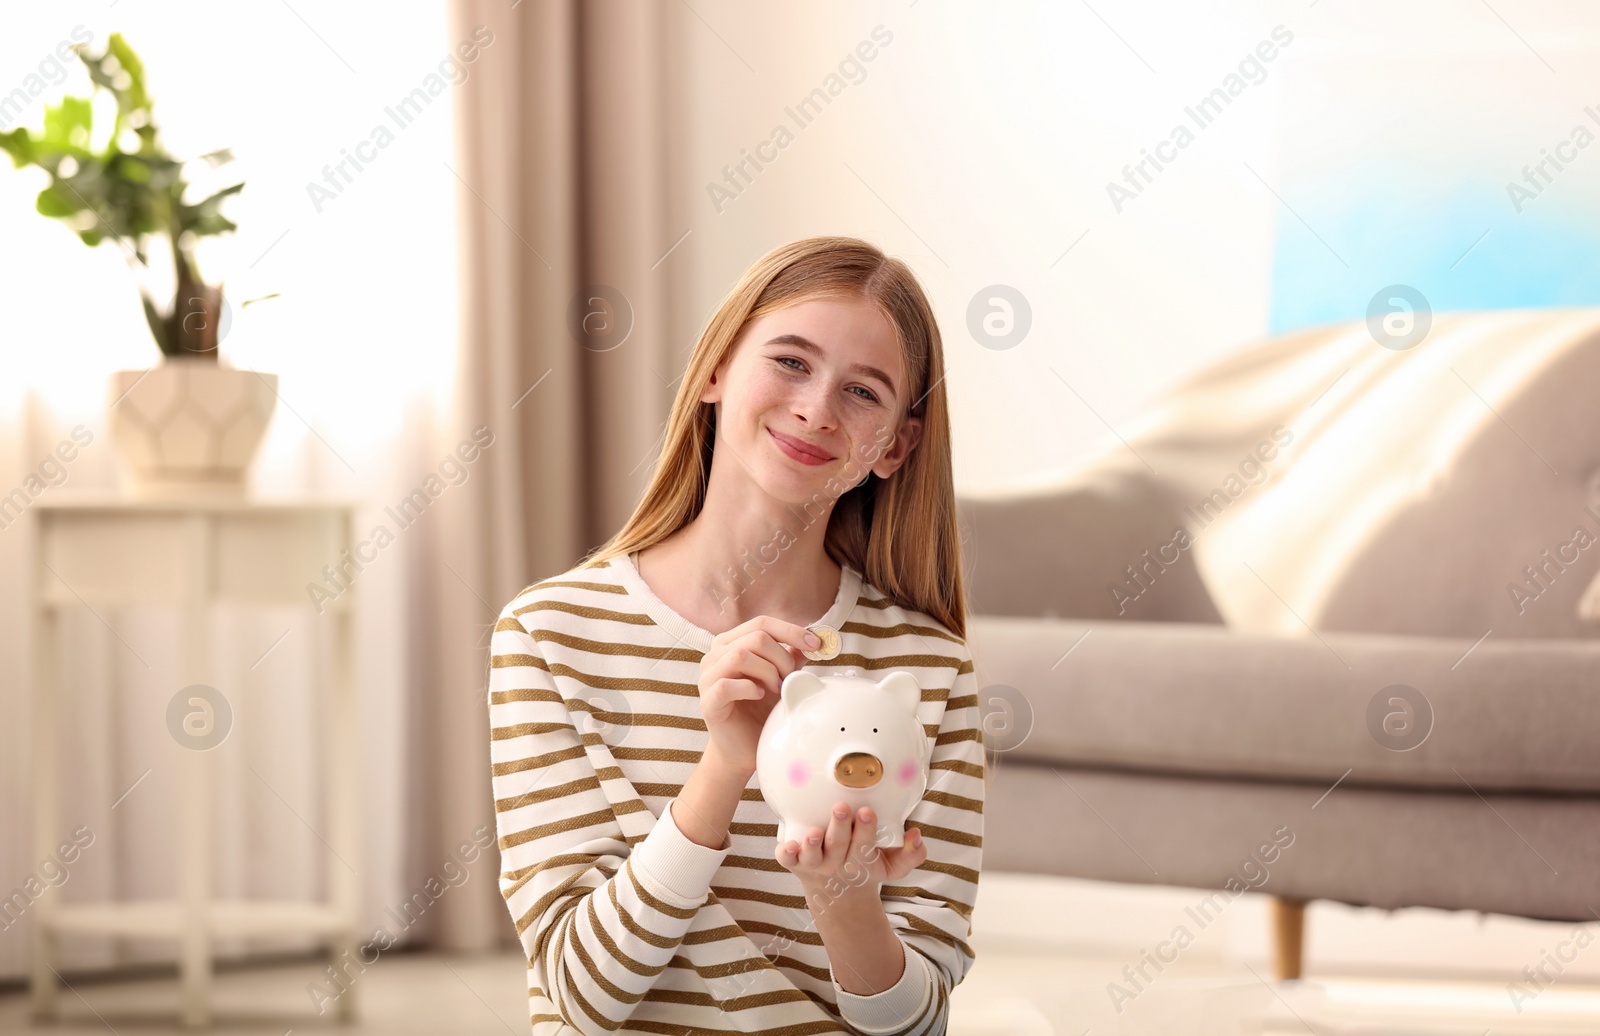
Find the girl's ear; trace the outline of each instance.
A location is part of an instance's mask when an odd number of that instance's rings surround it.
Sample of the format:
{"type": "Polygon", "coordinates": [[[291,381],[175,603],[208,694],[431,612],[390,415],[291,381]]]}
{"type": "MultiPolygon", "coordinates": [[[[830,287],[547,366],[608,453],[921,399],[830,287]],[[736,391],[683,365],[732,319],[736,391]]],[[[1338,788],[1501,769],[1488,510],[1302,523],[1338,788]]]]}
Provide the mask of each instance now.
{"type": "Polygon", "coordinates": [[[701,394],[701,402],[716,403],[721,401],[730,368],[735,356],[735,349],[729,349],[721,360],[714,368],[701,394]]]}
{"type": "Polygon", "coordinates": [[[804,669],[797,669],[786,676],[781,685],[781,700],[789,715],[793,716],[796,710],[804,701],[823,690],[823,683],[815,673],[804,669]]]}
{"type": "Polygon", "coordinates": [[[923,426],[923,418],[918,416],[907,416],[902,423],[901,427],[891,447],[870,468],[871,473],[883,479],[889,478],[907,459],[920,440],[923,426]]]}

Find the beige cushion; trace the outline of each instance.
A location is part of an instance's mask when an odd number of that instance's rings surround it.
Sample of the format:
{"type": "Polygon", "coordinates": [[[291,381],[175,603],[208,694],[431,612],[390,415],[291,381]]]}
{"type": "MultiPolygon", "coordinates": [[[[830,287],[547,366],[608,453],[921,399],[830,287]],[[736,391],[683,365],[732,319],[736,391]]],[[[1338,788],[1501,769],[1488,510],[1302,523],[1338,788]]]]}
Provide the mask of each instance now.
{"type": "Polygon", "coordinates": [[[1326,787],[1346,772],[1351,785],[1433,787],[1461,793],[1519,790],[1600,792],[1600,641],[1548,639],[1465,639],[1338,633],[1295,637],[1231,632],[1221,626],[1187,623],[1093,622],[977,616],[968,625],[982,707],[1008,696],[994,685],[1014,687],[1032,714],[1031,729],[1020,745],[1006,753],[1018,759],[1152,771],[1298,781],[1326,787]],[[1426,696],[1435,717],[1426,741],[1407,752],[1384,748],[1369,730],[1367,712],[1373,696],[1391,684],[1409,684],[1426,696]]]}
{"type": "MultiPolygon", "coordinates": [[[[983,869],[1219,890],[1242,885],[1264,893],[1392,908],[1416,906],[1487,911],[1530,917],[1594,923],[1593,908],[1600,896],[1600,798],[1567,796],[1500,796],[1369,789],[1344,783],[1319,802],[1323,789],[1296,785],[1055,768],[1004,758],[993,770],[985,812],[983,869]]],[[[1197,890],[1171,923],[1185,923],[1194,934],[1226,904],[1228,896],[1197,890]]]]}

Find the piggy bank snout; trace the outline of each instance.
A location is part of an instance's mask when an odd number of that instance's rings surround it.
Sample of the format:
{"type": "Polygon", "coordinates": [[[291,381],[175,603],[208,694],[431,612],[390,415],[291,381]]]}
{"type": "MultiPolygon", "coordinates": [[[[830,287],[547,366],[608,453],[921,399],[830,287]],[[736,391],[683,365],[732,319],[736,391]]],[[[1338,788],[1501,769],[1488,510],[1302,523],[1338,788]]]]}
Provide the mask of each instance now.
{"type": "Polygon", "coordinates": [[[882,779],[884,768],[880,759],[871,753],[858,751],[846,754],[839,759],[834,768],[834,776],[837,782],[846,787],[861,789],[873,787],[882,779]]]}

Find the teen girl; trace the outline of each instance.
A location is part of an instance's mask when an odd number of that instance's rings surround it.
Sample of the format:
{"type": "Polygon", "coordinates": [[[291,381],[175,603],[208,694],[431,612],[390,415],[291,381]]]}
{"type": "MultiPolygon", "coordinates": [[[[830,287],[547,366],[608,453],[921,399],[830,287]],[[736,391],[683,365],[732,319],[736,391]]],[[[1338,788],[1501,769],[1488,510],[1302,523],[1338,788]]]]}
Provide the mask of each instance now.
{"type": "Polygon", "coordinates": [[[489,700],[502,892],[525,949],[534,1033],[944,1033],[951,992],[974,963],[968,940],[981,859],[985,767],[973,663],[968,648],[941,339],[928,301],[907,266],[859,239],[820,236],[776,248],[745,272],[703,331],[676,396],[659,462],[637,509],[618,534],[571,570],[530,585],[503,609],[492,637],[489,700]],[[827,827],[778,845],[776,818],[754,781],[757,739],[785,676],[804,665],[820,673],[851,667],[875,681],[895,669],[913,673],[923,691],[918,713],[932,748],[927,792],[910,815],[902,848],[875,848],[876,816],[837,810],[827,827]],[[825,646],[807,626],[837,632],[825,646]]]}

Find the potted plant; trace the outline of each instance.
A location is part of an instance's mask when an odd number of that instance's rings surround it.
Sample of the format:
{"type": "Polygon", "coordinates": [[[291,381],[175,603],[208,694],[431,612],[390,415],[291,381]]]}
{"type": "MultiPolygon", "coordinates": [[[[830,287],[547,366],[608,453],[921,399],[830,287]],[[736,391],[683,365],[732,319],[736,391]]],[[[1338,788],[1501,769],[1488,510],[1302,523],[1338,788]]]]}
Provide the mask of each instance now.
{"type": "MultiPolygon", "coordinates": [[[[67,223],[91,248],[110,238],[128,253],[130,267],[142,275],[150,269],[148,247],[152,240],[169,244],[175,274],[170,305],[158,305],[143,282],[139,288],[147,323],[163,358],[159,367],[119,371],[112,377],[107,412],[110,435],[125,463],[125,488],[140,496],[167,496],[200,491],[236,495],[243,492],[246,471],[259,445],[277,402],[277,376],[223,365],[217,350],[232,318],[220,284],[206,285],[196,263],[195,248],[200,238],[237,229],[221,212],[222,201],[243,189],[242,181],[194,202],[186,201],[185,163],[174,158],[159,141],[141,62],[120,34],[112,33],[102,54],[92,56],[83,44],[74,46],[96,90],[105,89],[116,98],[116,115],[104,148],[91,151],[92,100],[66,96],[59,105],[46,106],[43,132],[34,137],[25,127],[0,135],[0,145],[18,168],[32,164],[50,173],[50,183],[37,195],[36,211],[67,223]]],[[[214,169],[233,159],[224,148],[198,158],[214,169]]]]}

